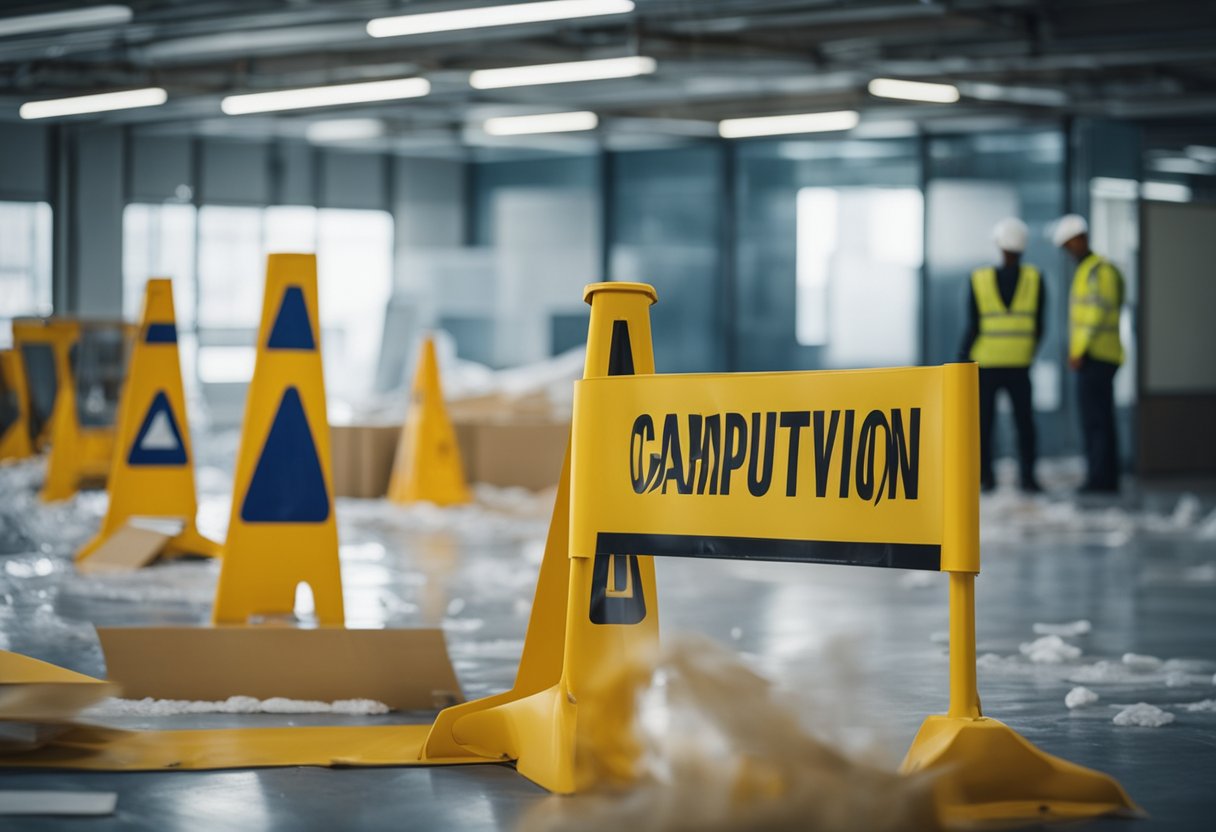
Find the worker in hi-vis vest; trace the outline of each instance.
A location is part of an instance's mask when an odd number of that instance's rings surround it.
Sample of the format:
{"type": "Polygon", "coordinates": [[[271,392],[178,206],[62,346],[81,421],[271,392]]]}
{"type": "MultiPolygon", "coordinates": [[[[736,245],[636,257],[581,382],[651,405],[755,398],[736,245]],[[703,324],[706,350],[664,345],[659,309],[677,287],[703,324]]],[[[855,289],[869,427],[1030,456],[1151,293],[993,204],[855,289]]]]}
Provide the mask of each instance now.
{"type": "Polygon", "coordinates": [[[1121,308],[1125,298],[1123,277],[1116,267],[1090,249],[1087,223],[1083,217],[1071,213],[1057,221],[1053,234],[1053,242],[1067,251],[1077,262],[1070,293],[1069,365],[1076,372],[1079,405],[1087,469],[1083,493],[1116,493],[1119,488],[1119,471],[1114,396],[1114,375],[1125,358],[1120,336],[1121,308]]]}
{"type": "Polygon", "coordinates": [[[1030,369],[1043,332],[1044,289],[1041,271],[1021,260],[1028,238],[1028,227],[1018,218],[1005,218],[993,229],[994,241],[1002,255],[1001,265],[977,268],[971,275],[968,295],[969,323],[962,346],[960,361],[975,361],[979,366],[980,472],[981,490],[990,491],[995,487],[993,430],[997,393],[1004,389],[1011,401],[1017,433],[1021,490],[1030,493],[1041,491],[1035,472],[1037,441],[1033,409],[1030,369]]]}

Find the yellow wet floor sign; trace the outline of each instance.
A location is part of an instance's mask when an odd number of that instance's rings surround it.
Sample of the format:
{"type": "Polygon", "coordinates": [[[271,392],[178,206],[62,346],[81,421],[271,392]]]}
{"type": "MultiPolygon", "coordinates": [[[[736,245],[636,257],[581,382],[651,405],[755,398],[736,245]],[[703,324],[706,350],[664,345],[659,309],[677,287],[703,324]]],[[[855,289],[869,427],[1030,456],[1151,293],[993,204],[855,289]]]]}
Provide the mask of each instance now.
{"type": "MultiPolygon", "coordinates": [[[[396,765],[513,760],[521,773],[550,790],[569,793],[595,784],[598,772],[583,768],[575,752],[580,707],[596,694],[598,680],[654,646],[659,633],[653,555],[760,559],[947,571],[950,578],[950,708],[946,715],[928,717],[904,762],[904,771],[932,774],[942,818],[953,826],[984,822],[1033,822],[1138,810],[1114,779],[1044,753],[980,710],[975,668],[974,579],[979,570],[977,372],[974,365],[850,372],[675,376],[654,375],[648,307],[657,300],[651,286],[608,282],[587,287],[592,308],[584,380],[577,384],[572,439],[560,485],[518,674],[511,691],[442,710],[420,750],[402,741],[396,765]]],[[[278,743],[262,731],[168,732],[159,744],[151,734],[93,739],[31,758],[35,764],[90,768],[154,768],[189,754],[188,767],[301,764],[318,759],[324,742],[347,754],[359,730],[352,727],[278,743]]],[[[389,762],[380,745],[365,736],[357,758],[389,762]]]]}
{"type": "Polygon", "coordinates": [[[31,433],[29,391],[20,354],[15,350],[0,350],[0,461],[30,457],[34,452],[31,433]]]}
{"type": "Polygon", "coordinates": [[[400,440],[388,492],[389,500],[403,504],[422,501],[443,505],[467,503],[471,498],[465,479],[454,429],[444,403],[433,339],[427,336],[422,342],[420,355],[412,386],[410,403],[400,440]]]}
{"type": "Polygon", "coordinates": [[[135,517],[175,518],[181,522],[181,531],[167,540],[162,555],[193,554],[218,556],[220,545],[203,537],[194,525],[197,506],[191,448],[180,365],[171,280],[154,278],[147,282],[140,327],[120,401],[114,457],[108,482],[109,505],[99,533],[77,553],[77,561],[87,559],[135,517]]]}
{"type": "Polygon", "coordinates": [[[271,254],[268,259],[266,283],[253,377],[249,387],[234,480],[233,503],[213,613],[214,623],[243,624],[256,615],[289,615],[294,611],[297,586],[306,582],[313,595],[317,617],[321,624],[341,625],[344,620],[333,497],[328,424],[320,345],[315,254],[271,254]]]}

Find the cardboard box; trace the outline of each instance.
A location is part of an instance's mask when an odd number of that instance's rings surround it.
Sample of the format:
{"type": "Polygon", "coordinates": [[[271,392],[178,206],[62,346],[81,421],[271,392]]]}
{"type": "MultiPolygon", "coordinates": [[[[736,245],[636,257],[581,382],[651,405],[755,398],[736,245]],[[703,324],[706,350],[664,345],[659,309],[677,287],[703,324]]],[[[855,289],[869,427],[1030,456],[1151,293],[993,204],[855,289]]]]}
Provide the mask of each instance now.
{"type": "Polygon", "coordinates": [[[557,419],[526,419],[492,420],[460,418],[454,422],[467,479],[472,483],[487,483],[499,486],[518,486],[533,490],[539,490],[556,485],[559,480],[570,430],[570,421],[557,419]]]}
{"type": "MultiPolygon", "coordinates": [[[[540,413],[493,415],[488,408],[475,407],[460,410],[453,420],[466,478],[469,483],[486,483],[498,486],[517,486],[539,491],[555,485],[559,479],[570,428],[570,420],[540,413]]],[[[386,495],[402,427],[394,425],[335,425],[330,427],[335,496],[379,499],[386,495]]]]}
{"type": "Polygon", "coordinates": [[[379,498],[386,494],[401,429],[401,425],[331,425],[331,448],[333,464],[334,491],[336,496],[367,498],[379,498]]]}

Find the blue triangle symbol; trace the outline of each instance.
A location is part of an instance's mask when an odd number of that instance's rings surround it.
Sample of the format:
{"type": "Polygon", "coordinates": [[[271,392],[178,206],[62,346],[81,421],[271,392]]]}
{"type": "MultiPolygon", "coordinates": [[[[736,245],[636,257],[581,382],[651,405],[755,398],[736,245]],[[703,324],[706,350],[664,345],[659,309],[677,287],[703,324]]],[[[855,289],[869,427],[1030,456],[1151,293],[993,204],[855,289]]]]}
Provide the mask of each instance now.
{"type": "Polygon", "coordinates": [[[329,518],[330,502],[320,462],[298,391],[295,387],[288,387],[284,393],[252,477],[241,508],[241,520],[250,523],[318,523],[329,518]]]}
{"type": "Polygon", "coordinates": [[[266,345],[268,349],[303,350],[315,350],[315,341],[302,289],[297,286],[289,286],[285,291],[266,345]]]}
{"type": "Polygon", "coordinates": [[[128,464],[132,466],[175,466],[187,464],[187,455],[180,430],[165,392],[158,391],[150,405],[128,455],[128,464]]]}

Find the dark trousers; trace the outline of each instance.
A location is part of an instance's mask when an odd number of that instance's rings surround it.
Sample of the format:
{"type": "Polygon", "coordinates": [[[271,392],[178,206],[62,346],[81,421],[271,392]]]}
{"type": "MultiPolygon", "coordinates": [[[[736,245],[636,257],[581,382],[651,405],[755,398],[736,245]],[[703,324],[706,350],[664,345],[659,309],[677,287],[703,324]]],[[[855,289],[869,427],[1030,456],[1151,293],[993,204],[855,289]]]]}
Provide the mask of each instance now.
{"type": "Polygon", "coordinates": [[[1033,410],[1029,368],[980,368],[979,373],[980,469],[981,485],[990,488],[995,482],[993,467],[994,446],[993,437],[997,392],[1004,389],[1010,396],[1017,433],[1020,468],[1020,482],[1022,487],[1028,488],[1036,486],[1035,465],[1037,454],[1037,441],[1033,410]]]}
{"type": "Polygon", "coordinates": [[[1087,467],[1087,479],[1084,487],[1088,490],[1117,491],[1119,486],[1119,471],[1113,382],[1118,365],[1090,358],[1085,360],[1077,373],[1079,407],[1087,467]]]}

